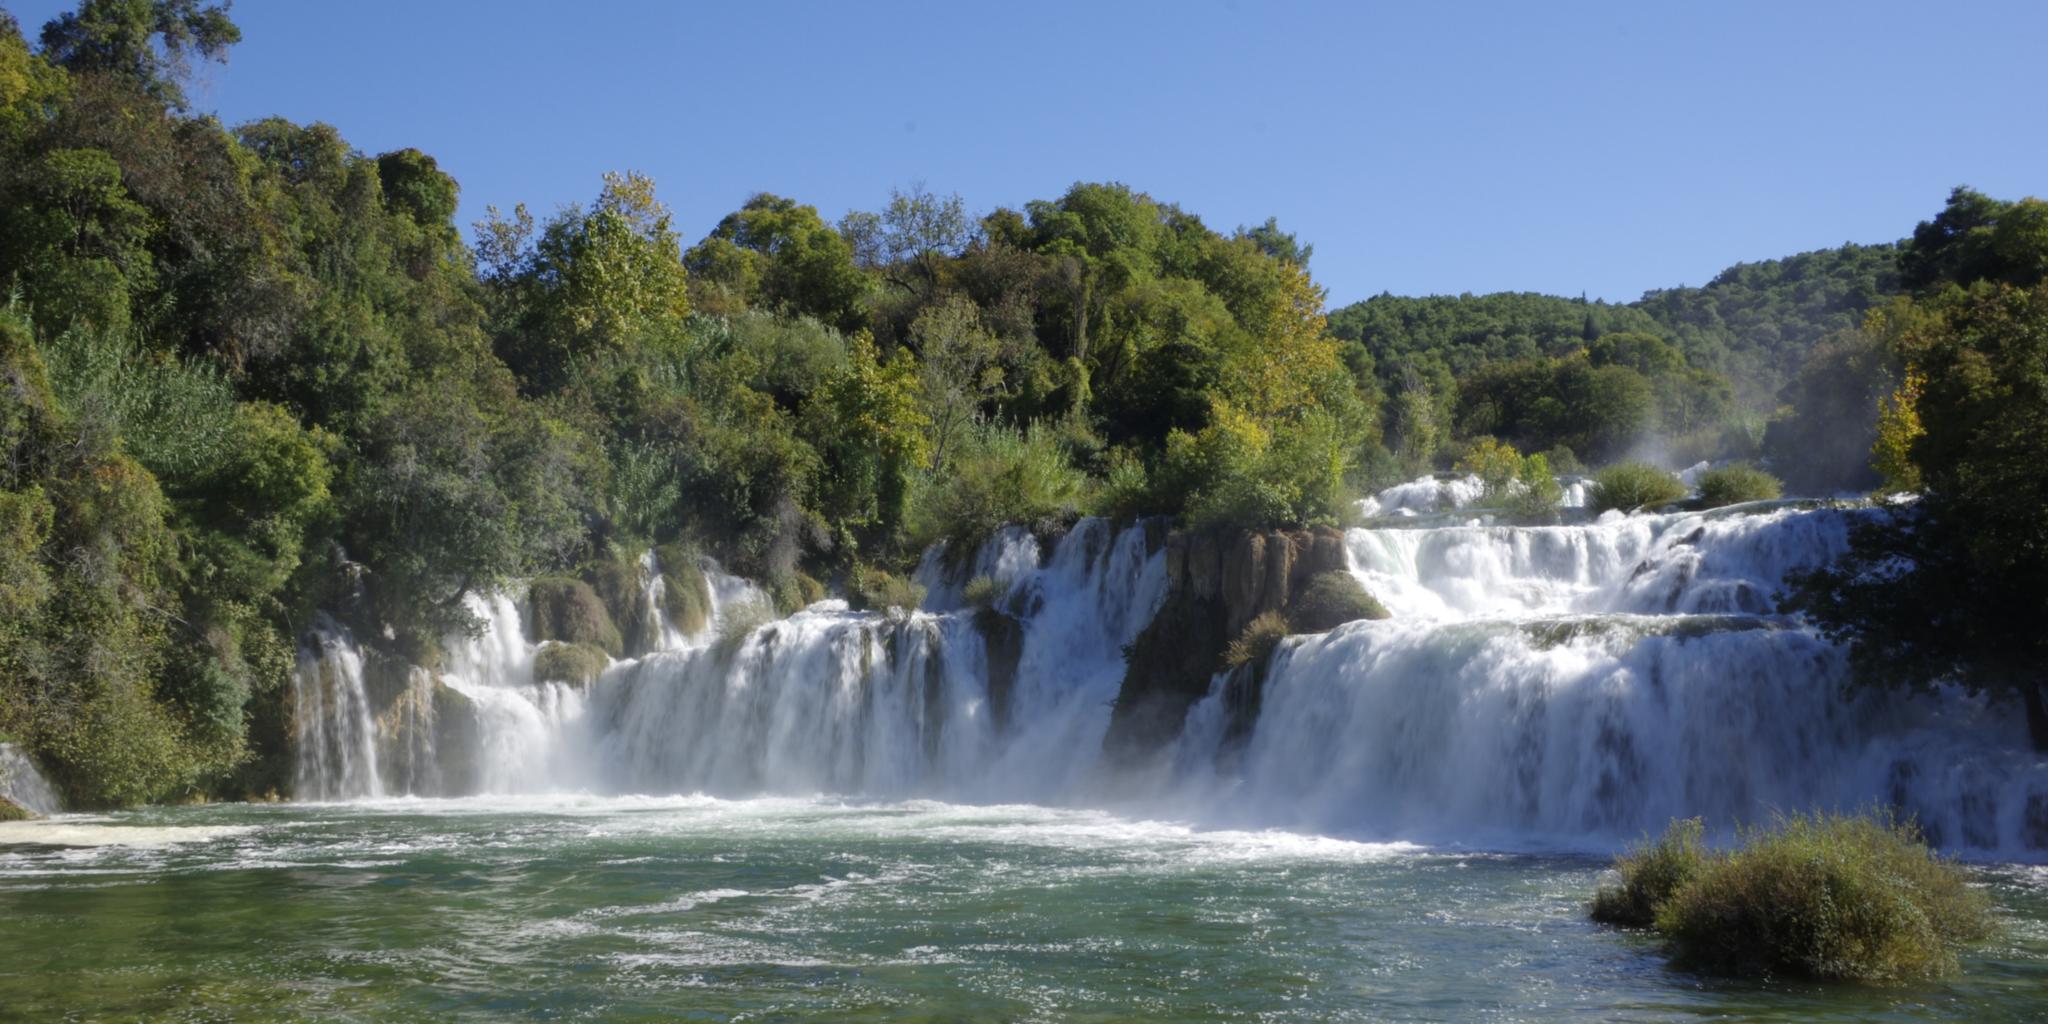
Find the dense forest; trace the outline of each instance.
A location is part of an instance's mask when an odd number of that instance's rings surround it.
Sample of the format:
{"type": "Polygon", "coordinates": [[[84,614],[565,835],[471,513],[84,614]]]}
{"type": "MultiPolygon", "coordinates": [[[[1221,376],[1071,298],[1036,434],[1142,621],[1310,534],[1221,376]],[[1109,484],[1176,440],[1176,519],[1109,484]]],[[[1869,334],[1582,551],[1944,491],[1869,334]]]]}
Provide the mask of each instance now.
{"type": "Polygon", "coordinates": [[[1454,464],[1476,445],[1511,444],[1565,470],[1632,457],[1765,460],[1797,490],[1823,494],[1875,485],[1870,453],[1896,485],[1943,496],[1943,523],[1993,516],[2017,546],[1997,563],[2009,585],[2041,577],[2040,479],[2008,497],[2023,447],[2041,445],[2043,203],[2005,203],[1964,190],[1901,246],[1855,246],[1732,268],[1703,287],[1658,291],[1627,307],[1536,295],[1370,300],[1326,315],[1307,246],[1273,222],[1226,231],[1124,184],[1078,182],[1059,196],[975,215],[956,196],[909,188],[835,222],[796,199],[758,194],[693,243],[681,237],[649,178],[607,175],[590,201],[546,217],[495,209],[466,236],[455,222],[458,186],[424,151],[358,152],[331,126],[270,119],[231,127],[189,108],[181,87],[194,62],[224,60],[241,35],[223,8],[189,0],[89,0],[30,36],[0,11],[0,735],[27,743],[80,805],[280,791],[295,642],[320,609],[392,653],[431,666],[442,637],[473,626],[464,598],[536,576],[576,577],[600,589],[650,546],[698,550],[763,583],[786,611],[834,590],[859,603],[885,593],[931,543],[971,540],[1008,521],[1053,528],[1083,513],[1238,527],[1342,522],[1359,493],[1454,464]],[[2035,433],[1983,439],[1992,421],[2035,433]]]}

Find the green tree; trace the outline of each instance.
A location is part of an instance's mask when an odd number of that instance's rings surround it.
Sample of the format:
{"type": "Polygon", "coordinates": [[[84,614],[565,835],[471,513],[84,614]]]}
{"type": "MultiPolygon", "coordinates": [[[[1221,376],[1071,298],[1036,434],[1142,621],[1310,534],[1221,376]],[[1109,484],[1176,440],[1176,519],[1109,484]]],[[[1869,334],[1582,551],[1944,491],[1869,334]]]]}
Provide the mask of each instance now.
{"type": "Polygon", "coordinates": [[[45,56],[75,74],[101,73],[121,77],[173,108],[184,108],[183,82],[189,75],[193,57],[225,63],[229,48],[241,40],[240,29],[228,18],[228,3],[203,4],[198,0],[84,0],[77,11],[62,14],[44,26],[41,41],[45,56]]]}
{"type": "Polygon", "coordinates": [[[844,330],[858,330],[865,318],[866,279],[854,262],[853,250],[845,237],[821,219],[815,207],[763,192],[751,198],[740,210],[726,216],[705,239],[689,250],[685,261],[697,280],[696,293],[707,312],[730,314],[754,307],[791,315],[810,316],[844,330]]]}

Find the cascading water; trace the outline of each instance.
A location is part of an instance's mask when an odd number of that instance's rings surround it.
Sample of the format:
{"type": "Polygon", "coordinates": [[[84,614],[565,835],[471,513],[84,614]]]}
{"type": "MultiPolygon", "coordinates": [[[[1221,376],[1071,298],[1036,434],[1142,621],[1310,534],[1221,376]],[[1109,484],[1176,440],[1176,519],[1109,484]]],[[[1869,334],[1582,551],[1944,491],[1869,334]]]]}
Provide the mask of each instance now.
{"type": "Polygon", "coordinates": [[[926,611],[879,615],[848,612],[842,602],[828,602],[725,642],[651,656],[606,678],[593,695],[587,742],[593,755],[586,784],[632,791],[705,791],[722,794],[843,792],[875,796],[925,795],[974,800],[1061,800],[1087,781],[1123,672],[1120,649],[1148,620],[1164,592],[1164,562],[1138,529],[1115,534],[1103,520],[1086,520],[1058,545],[1041,568],[1039,543],[1024,531],[1006,531],[977,553],[971,568],[997,581],[998,595],[989,610],[958,608],[959,588],[934,560],[920,573],[930,587],[926,611]]]}
{"type": "MultiPolygon", "coordinates": [[[[1223,809],[1224,820],[1422,840],[1497,843],[1620,841],[1676,817],[1703,816],[1720,828],[1785,810],[1891,804],[1913,814],[1943,846],[2011,857],[2039,857],[2048,840],[2048,770],[2009,715],[1954,692],[1907,700],[1853,691],[1841,651],[1775,611],[1775,595],[1789,571],[1822,563],[1843,549],[1854,510],[1754,507],[1701,514],[1620,516],[1576,526],[1352,530],[1347,537],[1354,571],[1394,612],[1392,620],[1355,623],[1283,645],[1270,665],[1257,726],[1231,759],[1230,777],[1191,782],[1187,796],[1223,809]]],[[[1178,756],[1183,767],[1210,762],[1227,747],[1227,699],[1221,682],[1191,713],[1178,756]]]]}
{"type": "Polygon", "coordinates": [[[62,811],[62,802],[55,788],[43,775],[35,763],[24,750],[12,743],[0,743],[0,797],[34,814],[47,816],[62,811]]]}
{"type": "MultiPolygon", "coordinates": [[[[1840,554],[1858,510],[1771,503],[1703,513],[1621,516],[1550,528],[1465,525],[1350,530],[1345,539],[1352,571],[1394,614],[1284,643],[1267,666],[1256,721],[1235,730],[1220,676],[1154,774],[1114,780],[1099,753],[1125,671],[1121,653],[1167,596],[1160,529],[1084,520],[1050,546],[1021,528],[1002,531],[968,556],[930,552],[917,574],[928,594],[920,610],[860,614],[833,600],[752,629],[722,628],[726,608],[766,600],[743,580],[710,572],[711,625],[689,637],[662,623],[656,652],[611,666],[592,686],[536,682],[516,603],[501,597],[472,603],[486,630],[450,645],[443,674],[366,685],[362,654],[331,623],[300,668],[300,795],[331,798],[405,792],[821,793],[984,802],[1100,803],[1212,822],[1443,842],[1612,846],[1677,816],[1705,815],[1720,828],[1782,810],[1888,803],[1906,808],[1949,848],[2036,859],[2048,845],[2048,765],[2032,755],[2011,716],[1955,692],[1905,700],[1850,690],[1841,651],[1776,610],[1785,574],[1840,554]],[[966,582],[983,576],[995,595],[986,607],[966,607],[966,582]]],[[[650,607],[661,608],[661,574],[650,558],[644,565],[650,607]]]]}
{"type": "Polygon", "coordinates": [[[293,685],[293,716],[295,724],[295,793],[302,799],[327,800],[382,796],[386,792],[378,770],[377,733],[364,672],[365,654],[346,628],[322,615],[300,650],[293,685]]]}

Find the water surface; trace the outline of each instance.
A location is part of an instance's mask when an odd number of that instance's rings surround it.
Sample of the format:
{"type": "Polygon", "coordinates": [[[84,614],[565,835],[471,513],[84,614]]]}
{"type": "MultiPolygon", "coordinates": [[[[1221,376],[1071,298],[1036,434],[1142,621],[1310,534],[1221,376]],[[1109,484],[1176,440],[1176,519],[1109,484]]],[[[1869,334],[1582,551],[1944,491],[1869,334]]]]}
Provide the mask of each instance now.
{"type": "Polygon", "coordinates": [[[313,1021],[692,1020],[1334,1021],[1339,1020],[2030,1020],[2048,1012],[2048,871],[2018,866],[1982,869],[2013,926],[2008,939],[1971,957],[1960,980],[1890,989],[1714,981],[1667,969],[1652,940],[1591,925],[1581,911],[1604,866],[1600,859],[1357,842],[1281,832],[1204,831],[1074,809],[793,799],[533,797],[157,809],[10,828],[0,835],[0,1019],[313,1021]]]}

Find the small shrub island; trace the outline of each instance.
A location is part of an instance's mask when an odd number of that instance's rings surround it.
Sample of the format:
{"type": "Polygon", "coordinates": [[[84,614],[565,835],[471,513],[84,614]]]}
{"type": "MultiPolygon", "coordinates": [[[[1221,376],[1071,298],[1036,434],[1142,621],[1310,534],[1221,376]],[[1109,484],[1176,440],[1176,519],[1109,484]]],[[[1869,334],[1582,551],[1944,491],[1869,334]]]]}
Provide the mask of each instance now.
{"type": "Polygon", "coordinates": [[[1942,976],[1958,969],[1958,951],[1997,933],[1988,899],[1958,866],[1932,852],[1915,825],[1880,812],[1855,815],[1820,814],[1783,816],[1770,827],[1742,830],[1737,847],[1720,851],[1707,846],[1701,819],[1674,821],[1660,840],[1639,845],[1616,859],[1619,884],[1600,888],[1589,909],[1594,920],[1623,927],[1651,928],[1667,940],[1676,964],[1716,974],[1878,982],[1894,982],[1942,976]]]}

